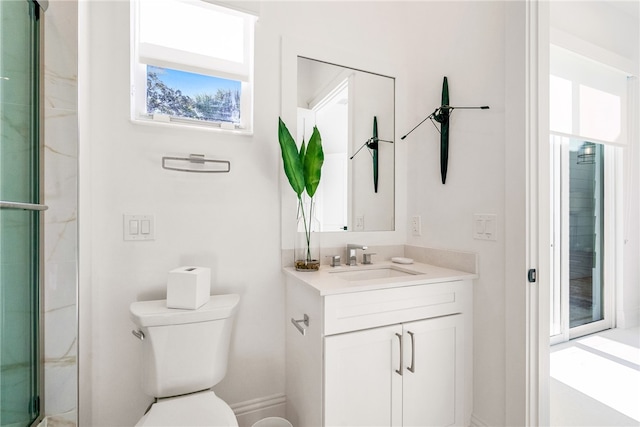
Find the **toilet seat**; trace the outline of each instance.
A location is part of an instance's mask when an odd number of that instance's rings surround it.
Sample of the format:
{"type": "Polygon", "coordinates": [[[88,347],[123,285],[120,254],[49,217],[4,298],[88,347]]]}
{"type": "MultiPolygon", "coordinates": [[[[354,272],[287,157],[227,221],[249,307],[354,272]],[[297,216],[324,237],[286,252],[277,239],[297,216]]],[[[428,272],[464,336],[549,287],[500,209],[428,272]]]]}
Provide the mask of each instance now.
{"type": "Polygon", "coordinates": [[[176,397],[162,399],[152,405],[150,409],[137,423],[136,427],[179,427],[196,426],[207,427],[220,426],[237,427],[238,423],[232,409],[212,391],[208,390],[202,392],[176,397]]]}

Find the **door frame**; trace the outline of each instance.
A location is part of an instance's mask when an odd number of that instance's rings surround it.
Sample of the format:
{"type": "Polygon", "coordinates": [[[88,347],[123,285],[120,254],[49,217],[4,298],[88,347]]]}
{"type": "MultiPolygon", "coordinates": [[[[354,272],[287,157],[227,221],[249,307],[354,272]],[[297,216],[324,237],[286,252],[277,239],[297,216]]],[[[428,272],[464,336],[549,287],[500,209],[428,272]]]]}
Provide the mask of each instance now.
{"type": "Polygon", "coordinates": [[[505,77],[505,302],[505,425],[543,426],[549,423],[549,281],[545,274],[539,274],[531,283],[527,271],[535,269],[536,273],[548,272],[550,267],[549,250],[550,243],[549,192],[549,120],[548,116],[549,58],[549,4],[543,0],[505,2],[506,67],[505,77]]]}

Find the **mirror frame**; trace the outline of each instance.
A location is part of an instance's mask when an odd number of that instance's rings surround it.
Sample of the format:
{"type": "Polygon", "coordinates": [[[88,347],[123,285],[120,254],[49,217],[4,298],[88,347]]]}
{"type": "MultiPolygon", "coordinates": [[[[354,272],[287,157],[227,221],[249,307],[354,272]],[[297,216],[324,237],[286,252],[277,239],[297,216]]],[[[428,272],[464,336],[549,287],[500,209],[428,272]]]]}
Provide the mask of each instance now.
{"type": "MultiPolygon", "coordinates": [[[[331,46],[324,45],[320,43],[283,36],[281,47],[281,101],[280,116],[287,125],[292,135],[297,135],[297,76],[298,68],[297,61],[299,56],[310,58],[355,69],[392,77],[396,80],[394,100],[395,121],[394,128],[395,153],[394,202],[394,230],[386,231],[341,231],[321,233],[321,246],[326,248],[343,246],[347,242],[355,239],[361,240],[363,244],[404,244],[406,240],[406,191],[399,190],[406,187],[406,177],[397,175],[401,169],[398,165],[406,162],[406,150],[397,137],[398,121],[397,115],[398,95],[398,77],[401,73],[390,64],[375,58],[363,54],[350,52],[331,46]]],[[[292,249],[296,219],[296,198],[284,174],[281,159],[279,161],[280,168],[282,249],[292,249]]]]}

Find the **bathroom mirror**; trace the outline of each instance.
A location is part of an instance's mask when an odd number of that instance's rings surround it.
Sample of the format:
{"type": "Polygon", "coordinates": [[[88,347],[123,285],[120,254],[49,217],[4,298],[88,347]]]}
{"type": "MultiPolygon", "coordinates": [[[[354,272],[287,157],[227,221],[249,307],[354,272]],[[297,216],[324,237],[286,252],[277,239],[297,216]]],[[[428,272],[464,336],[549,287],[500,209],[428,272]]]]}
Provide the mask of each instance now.
{"type": "Polygon", "coordinates": [[[325,156],[321,182],[316,194],[317,214],[323,232],[352,231],[394,231],[395,215],[394,207],[395,171],[395,147],[394,143],[395,127],[395,79],[390,77],[301,56],[297,56],[297,141],[308,140],[315,125],[320,132],[325,156]]]}

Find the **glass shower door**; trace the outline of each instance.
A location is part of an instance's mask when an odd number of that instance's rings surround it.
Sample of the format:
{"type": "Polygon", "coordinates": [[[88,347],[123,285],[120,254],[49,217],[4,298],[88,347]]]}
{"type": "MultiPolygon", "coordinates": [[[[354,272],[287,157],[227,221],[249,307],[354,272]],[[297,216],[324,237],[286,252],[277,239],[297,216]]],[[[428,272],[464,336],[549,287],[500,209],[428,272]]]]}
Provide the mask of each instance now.
{"type": "Polygon", "coordinates": [[[40,204],[39,84],[39,8],[36,2],[28,0],[1,0],[0,5],[0,427],[29,426],[39,417],[39,398],[40,364],[39,347],[40,241],[41,211],[46,208],[40,204]]]}

